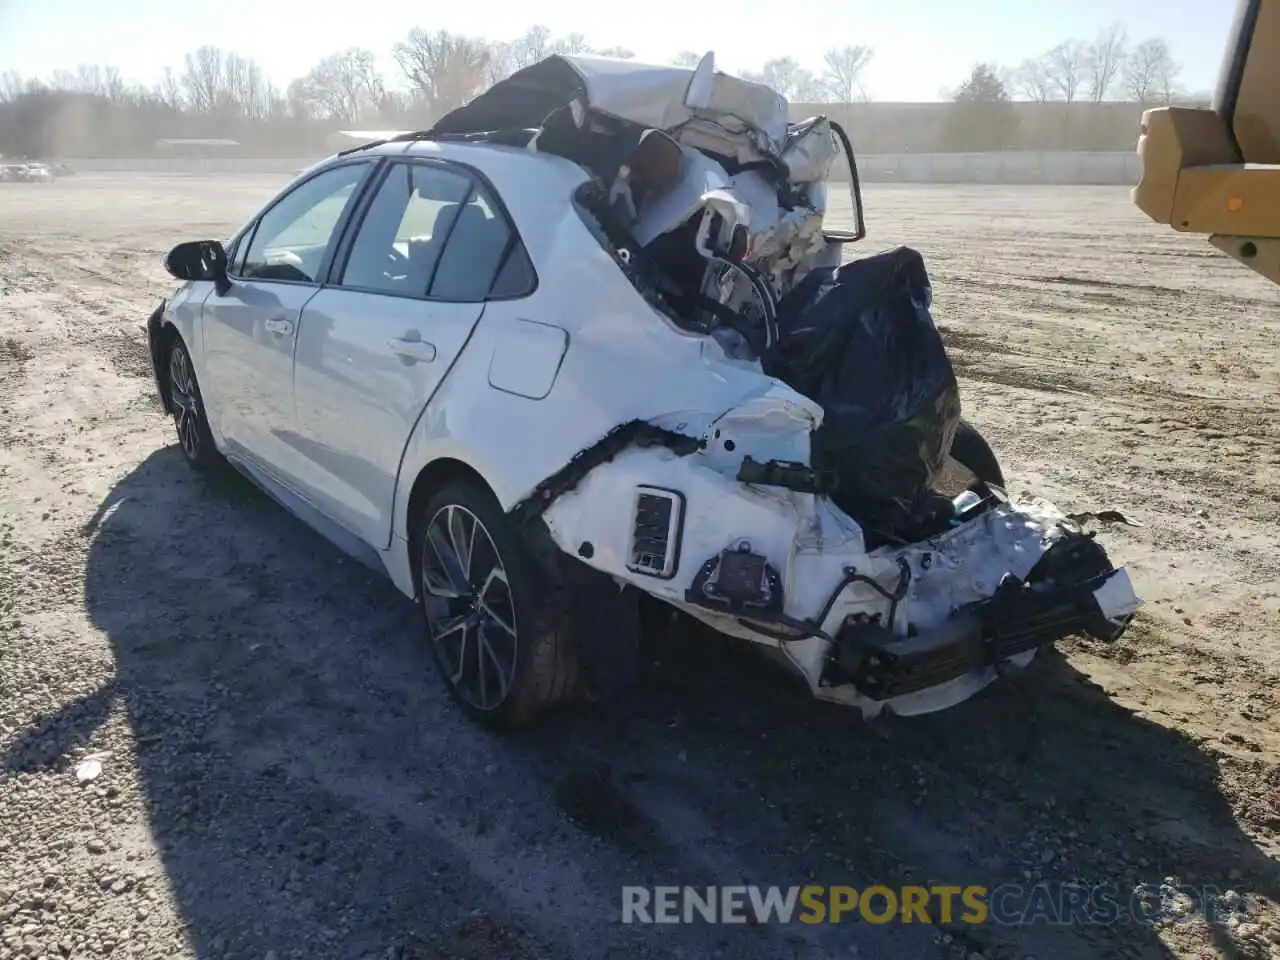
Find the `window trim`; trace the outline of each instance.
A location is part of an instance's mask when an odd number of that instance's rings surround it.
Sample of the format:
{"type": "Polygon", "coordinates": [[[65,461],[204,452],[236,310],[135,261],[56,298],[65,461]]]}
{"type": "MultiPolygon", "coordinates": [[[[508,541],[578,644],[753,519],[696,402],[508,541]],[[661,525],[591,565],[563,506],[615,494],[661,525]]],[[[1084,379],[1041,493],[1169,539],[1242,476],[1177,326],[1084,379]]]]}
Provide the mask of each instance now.
{"type": "Polygon", "coordinates": [[[523,251],[524,259],[528,263],[530,272],[533,276],[533,286],[530,291],[536,290],[538,283],[536,270],[527,248],[513,231],[499,262],[485,302],[500,302],[523,299],[531,294],[528,293],[504,296],[496,296],[492,294],[493,287],[497,285],[498,280],[518,250],[523,251]]]}
{"type": "Polygon", "coordinates": [[[372,175],[380,166],[380,158],[371,158],[366,156],[340,160],[316,170],[309,176],[294,183],[272,200],[258,213],[235,240],[236,252],[240,253],[239,245],[243,244],[243,255],[247,257],[263,219],[296,191],[331,171],[344,167],[363,166],[368,168],[355,186],[352,196],[335,226],[314,279],[307,281],[277,278],[244,276],[239,270],[241,264],[228,260],[228,277],[242,283],[268,283],[320,288],[325,286],[335,252],[356,209],[363,202],[372,175]]]}
{"type": "Polygon", "coordinates": [[[449,159],[408,155],[397,155],[388,158],[376,176],[368,182],[358,204],[353,206],[325,270],[321,271],[321,287],[372,295],[443,304],[477,304],[522,300],[531,296],[540,288],[540,277],[513,216],[492,181],[479,169],[469,164],[449,159]],[[483,296],[473,300],[457,300],[431,296],[429,291],[434,284],[435,276],[459,218],[455,217],[442,241],[441,255],[434,266],[424,294],[403,293],[340,283],[341,278],[366,217],[381,187],[396,166],[406,164],[439,168],[467,179],[470,185],[462,203],[470,202],[479,187],[496,216],[501,216],[508,227],[510,236],[488,290],[483,296]],[[529,262],[532,282],[526,292],[517,295],[491,296],[492,288],[516,243],[521,245],[529,262]]]}
{"type": "MultiPolygon", "coordinates": [[[[393,157],[388,160],[367,192],[362,198],[358,210],[354,210],[341,239],[341,245],[335,252],[323,285],[327,288],[411,300],[437,302],[484,302],[480,301],[449,301],[431,297],[425,292],[421,294],[406,293],[341,282],[366,218],[382,187],[400,165],[411,158],[393,157]]],[[[450,170],[446,163],[424,163],[420,166],[436,166],[462,179],[467,183],[461,204],[468,202],[475,192],[475,181],[466,170],[450,170]]],[[[441,245],[441,257],[458,219],[456,215],[449,225],[441,245]]],[[[430,290],[440,258],[437,259],[427,280],[426,289],[430,290]]]]}

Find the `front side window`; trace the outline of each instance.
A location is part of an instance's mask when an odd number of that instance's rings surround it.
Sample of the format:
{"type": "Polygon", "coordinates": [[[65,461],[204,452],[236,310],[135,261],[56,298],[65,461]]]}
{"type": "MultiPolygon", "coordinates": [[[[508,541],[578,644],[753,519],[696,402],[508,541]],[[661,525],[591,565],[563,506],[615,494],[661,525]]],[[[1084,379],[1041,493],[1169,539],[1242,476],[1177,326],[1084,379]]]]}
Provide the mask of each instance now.
{"type": "Polygon", "coordinates": [[[277,280],[311,283],[316,282],[329,245],[346,208],[368,168],[368,163],[351,163],[332,168],[316,175],[290,192],[261,217],[245,252],[239,272],[244,279],[277,280]]]}
{"type": "Polygon", "coordinates": [[[390,168],[361,223],[339,282],[342,286],[383,293],[425,297],[438,266],[445,242],[472,188],[470,177],[440,167],[399,162],[390,168]]]}

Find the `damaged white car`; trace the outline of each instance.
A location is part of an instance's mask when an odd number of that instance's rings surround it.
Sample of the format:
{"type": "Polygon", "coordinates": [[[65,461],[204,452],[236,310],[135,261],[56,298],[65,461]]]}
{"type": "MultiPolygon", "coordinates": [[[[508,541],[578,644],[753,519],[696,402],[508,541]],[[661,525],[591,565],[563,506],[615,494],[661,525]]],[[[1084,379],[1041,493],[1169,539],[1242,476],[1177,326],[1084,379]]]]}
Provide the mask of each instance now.
{"type": "Polygon", "coordinates": [[[1140,604],[1126,576],[1075,518],[1042,501],[1011,502],[993,452],[961,416],[956,380],[930,313],[930,286],[921,256],[906,247],[842,264],[845,245],[864,236],[855,159],[844,131],[824,117],[789,123],[786,102],[769,88],[716,72],[710,53],[696,69],[557,55],[518,72],[426,130],[351,149],[306,169],[229,240],[180,243],[165,262],[182,284],[147,325],[158,388],[187,458],[201,468],[229,461],[302,519],[420,602],[441,675],[470,715],[498,725],[520,722],[578,691],[606,692],[628,676],[639,634],[637,611],[644,594],[770,651],[804,677],[815,696],[876,712],[923,713],[956,704],[1068,633],[1116,639],[1140,604]],[[849,190],[855,229],[841,234],[823,224],[830,191],[849,190]],[[960,490],[944,490],[941,477],[958,462],[967,470],[960,490]]]}

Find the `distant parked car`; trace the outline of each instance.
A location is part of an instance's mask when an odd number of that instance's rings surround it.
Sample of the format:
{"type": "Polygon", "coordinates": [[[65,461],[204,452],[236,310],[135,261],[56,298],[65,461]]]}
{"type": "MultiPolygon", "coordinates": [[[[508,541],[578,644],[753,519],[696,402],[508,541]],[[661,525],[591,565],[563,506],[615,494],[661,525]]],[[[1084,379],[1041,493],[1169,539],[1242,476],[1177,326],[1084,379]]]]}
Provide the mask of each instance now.
{"type": "Polygon", "coordinates": [[[0,166],[0,181],[11,182],[51,182],[56,179],[53,169],[47,163],[23,161],[6,163],[0,166]]]}
{"type": "Polygon", "coordinates": [[[56,177],[54,170],[47,164],[40,162],[27,163],[25,170],[25,179],[29,182],[52,182],[56,177]]]}

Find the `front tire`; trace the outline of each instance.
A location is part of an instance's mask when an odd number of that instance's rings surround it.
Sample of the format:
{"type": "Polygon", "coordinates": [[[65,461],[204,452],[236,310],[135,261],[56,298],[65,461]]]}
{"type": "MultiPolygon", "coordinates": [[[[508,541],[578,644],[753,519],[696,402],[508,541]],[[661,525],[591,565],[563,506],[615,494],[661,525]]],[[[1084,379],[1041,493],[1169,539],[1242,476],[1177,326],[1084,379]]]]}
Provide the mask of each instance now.
{"type": "Polygon", "coordinates": [[[451,483],[433,496],[419,516],[414,535],[418,559],[418,594],[434,659],[451,695],[472,719],[492,728],[505,729],[525,724],[541,712],[569,697],[575,685],[576,668],[555,591],[538,567],[512,524],[490,493],[467,481],[451,483]]]}
{"type": "Polygon", "coordinates": [[[169,409],[174,421],[180,448],[188,462],[198,470],[208,471],[218,467],[224,462],[216,448],[190,354],[180,336],[174,333],[168,356],[169,378],[169,409]]]}

